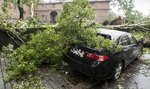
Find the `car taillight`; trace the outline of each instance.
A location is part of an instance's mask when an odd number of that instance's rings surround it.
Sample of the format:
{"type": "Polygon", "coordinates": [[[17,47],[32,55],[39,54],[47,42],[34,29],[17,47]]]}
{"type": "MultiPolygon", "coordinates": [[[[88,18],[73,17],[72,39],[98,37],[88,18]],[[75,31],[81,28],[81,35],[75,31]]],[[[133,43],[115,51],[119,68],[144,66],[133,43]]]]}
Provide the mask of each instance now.
{"type": "Polygon", "coordinates": [[[92,59],[94,59],[99,62],[107,60],[109,57],[108,56],[98,55],[90,53],[89,53],[85,56],[92,59]]]}

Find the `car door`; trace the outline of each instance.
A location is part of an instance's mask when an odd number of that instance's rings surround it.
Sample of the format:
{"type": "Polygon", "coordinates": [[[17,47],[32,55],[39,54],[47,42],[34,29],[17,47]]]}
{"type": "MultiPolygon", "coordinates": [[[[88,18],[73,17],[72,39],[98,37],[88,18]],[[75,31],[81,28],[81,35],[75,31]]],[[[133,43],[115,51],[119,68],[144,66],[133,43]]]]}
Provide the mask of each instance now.
{"type": "Polygon", "coordinates": [[[130,40],[128,36],[129,35],[124,35],[122,36],[121,36],[119,41],[119,45],[122,45],[123,47],[123,52],[124,56],[123,56],[127,64],[129,64],[132,60],[132,56],[131,55],[133,51],[132,50],[132,45],[130,44],[130,40]]]}
{"type": "Polygon", "coordinates": [[[141,50],[141,48],[138,43],[136,39],[134,39],[136,38],[131,35],[128,35],[129,39],[130,39],[131,49],[132,50],[131,57],[132,60],[136,59],[139,54],[140,54],[141,50]]]}

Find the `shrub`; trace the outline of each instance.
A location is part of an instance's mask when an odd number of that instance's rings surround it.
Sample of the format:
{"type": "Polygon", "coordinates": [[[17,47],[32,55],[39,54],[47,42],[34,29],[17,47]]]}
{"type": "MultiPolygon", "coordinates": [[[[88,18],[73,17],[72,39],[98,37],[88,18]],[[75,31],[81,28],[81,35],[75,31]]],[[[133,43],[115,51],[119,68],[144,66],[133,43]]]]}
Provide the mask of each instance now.
{"type": "Polygon", "coordinates": [[[16,79],[33,76],[38,70],[40,68],[46,66],[54,67],[58,67],[61,63],[62,62],[61,58],[62,56],[62,52],[64,52],[64,50],[62,48],[62,44],[59,38],[60,38],[59,34],[58,34],[53,30],[55,29],[48,29],[42,32],[39,32],[35,35],[32,36],[32,40],[25,44],[24,44],[20,47],[15,50],[13,50],[13,46],[9,45],[8,47],[4,47],[3,50],[3,51],[8,58],[9,64],[6,70],[6,71],[8,75],[9,79],[16,79]]]}

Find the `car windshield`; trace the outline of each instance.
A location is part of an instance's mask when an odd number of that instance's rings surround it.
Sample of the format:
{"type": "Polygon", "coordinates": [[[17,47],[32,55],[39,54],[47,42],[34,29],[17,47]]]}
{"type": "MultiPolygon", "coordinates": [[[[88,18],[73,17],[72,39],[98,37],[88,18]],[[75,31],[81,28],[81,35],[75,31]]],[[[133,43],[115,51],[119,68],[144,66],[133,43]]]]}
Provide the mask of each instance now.
{"type": "Polygon", "coordinates": [[[106,34],[102,34],[98,33],[97,36],[101,36],[105,38],[106,39],[110,39],[111,41],[111,36],[106,34]]]}

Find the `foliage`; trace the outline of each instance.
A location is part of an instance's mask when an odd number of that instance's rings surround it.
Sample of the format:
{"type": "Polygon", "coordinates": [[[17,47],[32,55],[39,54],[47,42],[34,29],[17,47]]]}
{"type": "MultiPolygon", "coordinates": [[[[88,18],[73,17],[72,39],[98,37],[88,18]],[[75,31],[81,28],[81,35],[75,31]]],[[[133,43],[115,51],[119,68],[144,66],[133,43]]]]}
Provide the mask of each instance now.
{"type": "Polygon", "coordinates": [[[8,75],[8,79],[18,79],[26,77],[30,77],[34,75],[38,70],[40,68],[46,66],[54,67],[58,67],[61,64],[62,60],[61,61],[62,53],[65,51],[61,48],[63,47],[61,41],[59,40],[60,36],[54,30],[54,29],[49,28],[49,29],[42,32],[38,32],[37,34],[32,36],[32,40],[25,44],[15,50],[13,50],[13,46],[9,45],[8,47],[4,47],[3,50],[5,56],[7,56],[9,63],[8,68],[7,66],[6,72],[8,75]]]}
{"type": "Polygon", "coordinates": [[[138,60],[139,62],[145,64],[146,65],[150,65],[150,63],[149,59],[146,59],[142,60],[138,60]]]}
{"type": "MultiPolygon", "coordinates": [[[[27,20],[18,20],[14,21],[12,19],[12,21],[7,19],[11,18],[10,15],[6,14],[7,15],[0,14],[0,29],[4,29],[12,32],[15,32],[16,29],[21,29],[19,31],[21,32],[22,29],[28,28],[32,28],[36,27],[34,28],[41,27],[41,23],[40,25],[41,19],[39,18],[30,18],[27,20]]],[[[17,33],[18,32],[14,33],[17,34],[17,33]]]]}
{"type": "Polygon", "coordinates": [[[32,78],[26,81],[22,81],[22,82],[18,84],[14,84],[13,87],[13,89],[48,89],[42,86],[42,82],[40,77],[35,77],[33,78],[32,78]]]}
{"type": "MultiPolygon", "coordinates": [[[[131,32],[138,41],[142,40],[140,39],[142,38],[146,39],[150,39],[150,36],[149,31],[139,31],[141,30],[137,31],[131,30],[133,31],[131,32]]],[[[143,52],[146,53],[150,53],[150,49],[148,48],[143,48],[143,52]]],[[[140,29],[138,28],[136,28],[136,30],[140,29]]]]}
{"type": "Polygon", "coordinates": [[[139,23],[143,22],[144,18],[143,14],[140,12],[136,10],[134,10],[131,15],[131,20],[130,21],[136,24],[141,24],[139,23]]]}
{"type": "Polygon", "coordinates": [[[34,15],[34,10],[38,4],[40,0],[22,0],[22,3],[30,7],[31,17],[35,16],[34,15]]]}
{"type": "Polygon", "coordinates": [[[143,23],[149,25],[150,25],[150,15],[146,18],[145,18],[143,23]]]}
{"type": "Polygon", "coordinates": [[[21,33],[25,32],[27,30],[23,28],[27,27],[27,23],[24,23],[24,22],[20,20],[14,21],[9,21],[8,19],[10,18],[9,15],[5,14],[7,15],[4,15],[0,14],[0,29],[1,29],[7,32],[8,36],[11,38],[19,45],[14,39],[18,38],[16,39],[20,40],[20,42],[24,43],[24,42],[21,38],[21,33]],[[12,35],[13,33],[13,37],[12,35]]]}
{"type": "MultiPolygon", "coordinates": [[[[137,31],[131,30],[133,31],[131,32],[137,40],[141,40],[141,38],[150,39],[150,36],[148,31],[143,32],[145,31],[139,31],[141,30],[137,31]]],[[[138,28],[136,29],[137,30],[138,30],[138,28]]]]}
{"type": "Polygon", "coordinates": [[[6,57],[7,57],[8,63],[8,65],[5,71],[6,72],[5,79],[6,82],[15,78],[15,79],[19,79],[25,77],[31,77],[33,73],[34,74],[36,71],[37,73],[37,69],[36,66],[33,65],[33,62],[21,61],[19,60],[18,62],[17,58],[22,56],[18,55],[20,56],[17,56],[17,52],[13,49],[13,45],[8,45],[7,47],[3,47],[3,52],[5,53],[1,54],[6,57]],[[27,73],[29,76],[26,76],[27,73]]]}
{"type": "Polygon", "coordinates": [[[117,82],[121,83],[125,81],[125,78],[123,77],[119,77],[121,78],[117,79],[117,82]]]}
{"type": "Polygon", "coordinates": [[[58,25],[59,29],[61,29],[62,35],[65,35],[61,37],[65,37],[62,39],[65,39],[69,44],[73,43],[77,43],[77,42],[82,40],[83,38],[83,41],[86,35],[83,34],[87,32],[85,32],[86,30],[86,28],[84,28],[86,24],[86,22],[89,18],[90,19],[94,18],[95,15],[92,13],[96,13],[90,8],[89,2],[88,4],[88,1],[84,0],[80,1],[79,0],[75,0],[71,3],[65,3],[63,7],[63,9],[60,16],[57,21],[58,21],[59,24],[58,25]]]}
{"type": "Polygon", "coordinates": [[[143,48],[143,52],[146,53],[150,54],[150,48],[143,48]]]}
{"type": "Polygon", "coordinates": [[[34,27],[35,28],[42,27],[41,23],[40,25],[41,19],[37,18],[30,18],[27,20],[18,20],[14,21],[8,20],[10,17],[8,14],[4,15],[0,14],[0,29],[6,31],[8,35],[13,41],[17,43],[17,45],[20,45],[16,40],[20,41],[22,45],[23,42],[24,44],[23,35],[22,34],[27,31],[27,28],[33,28],[34,27]]]}
{"type": "Polygon", "coordinates": [[[115,5],[116,6],[120,7],[119,8],[119,12],[120,10],[123,14],[124,18],[123,20],[125,20],[122,22],[130,24],[141,23],[139,22],[143,21],[144,17],[142,13],[136,10],[134,10],[134,6],[135,8],[134,4],[134,0],[111,0],[115,5]]]}
{"type": "Polygon", "coordinates": [[[132,0],[118,0],[119,8],[119,10],[122,10],[125,15],[126,16],[130,15],[132,13],[134,6],[134,1],[132,0]]]}
{"type": "Polygon", "coordinates": [[[32,7],[32,4],[35,8],[40,0],[31,0],[33,1],[29,0],[22,0],[22,3],[30,7],[32,7]]]}
{"type": "Polygon", "coordinates": [[[109,11],[108,18],[106,18],[110,21],[115,20],[113,19],[117,18],[117,15],[112,11],[109,11]]]}
{"type": "Polygon", "coordinates": [[[116,45],[114,41],[111,41],[100,36],[96,36],[97,30],[95,25],[88,26],[89,21],[95,17],[95,12],[94,12],[89,4],[89,2],[85,0],[79,1],[81,0],[73,0],[73,2],[71,3],[65,3],[63,7],[63,9],[61,13],[59,18],[57,20],[59,24],[58,25],[58,29],[62,30],[61,31],[62,38],[65,44],[80,43],[85,44],[91,47],[97,49],[101,49],[99,48],[104,47],[110,49],[110,50],[114,48],[115,44],[116,45]]]}
{"type": "MultiPolygon", "coordinates": [[[[8,13],[7,7],[8,8],[10,8],[11,10],[12,6],[12,5],[9,1],[9,0],[8,1],[4,0],[5,3],[4,4],[3,2],[1,9],[4,11],[2,12],[8,13]],[[5,1],[6,1],[7,2],[5,2],[5,1]]],[[[14,3],[13,0],[12,2],[14,3]]]]}
{"type": "Polygon", "coordinates": [[[27,21],[23,22],[28,24],[29,25],[25,28],[35,28],[42,27],[41,23],[42,19],[38,18],[31,17],[31,19],[30,17],[27,21]]]}
{"type": "MultiPolygon", "coordinates": [[[[9,79],[18,79],[28,77],[28,78],[32,77],[35,73],[37,73],[40,68],[45,66],[56,67],[54,68],[59,67],[59,66],[62,62],[61,58],[64,52],[65,54],[66,50],[64,46],[65,45],[69,45],[73,43],[81,43],[96,49],[105,48],[106,48],[111,51],[115,52],[121,50],[121,45],[116,48],[116,44],[113,40],[105,39],[101,36],[96,36],[97,32],[96,27],[95,25],[91,25],[89,26],[90,21],[94,18],[95,14],[93,14],[94,12],[91,8],[88,1],[84,0],[80,1],[81,0],[74,0],[73,2],[69,3],[65,3],[62,11],[60,16],[57,20],[59,24],[55,27],[51,27],[47,26],[47,30],[46,30],[42,32],[39,31],[36,35],[33,35],[31,41],[27,42],[29,43],[24,44],[15,50],[13,50],[13,46],[9,45],[8,47],[3,47],[4,55],[8,57],[9,64],[6,70],[8,80],[9,79]]],[[[31,20],[32,22],[32,17],[31,20]]]]}
{"type": "Polygon", "coordinates": [[[122,85],[118,85],[117,88],[118,89],[125,89],[122,85]]]}
{"type": "Polygon", "coordinates": [[[80,1],[79,0],[75,0],[71,3],[65,3],[63,7],[63,9],[61,13],[61,14],[57,20],[59,24],[58,23],[58,28],[61,29],[62,34],[64,38],[63,39],[67,41],[70,45],[70,43],[74,43],[84,40],[86,35],[83,34],[87,32],[83,32],[86,31],[85,24],[86,26],[86,20],[87,22],[89,18],[90,19],[94,18],[95,15],[92,13],[95,13],[91,8],[88,2],[89,1],[84,0],[80,1]]]}

